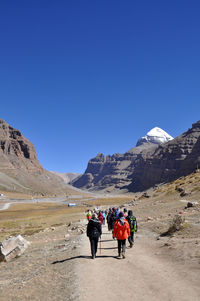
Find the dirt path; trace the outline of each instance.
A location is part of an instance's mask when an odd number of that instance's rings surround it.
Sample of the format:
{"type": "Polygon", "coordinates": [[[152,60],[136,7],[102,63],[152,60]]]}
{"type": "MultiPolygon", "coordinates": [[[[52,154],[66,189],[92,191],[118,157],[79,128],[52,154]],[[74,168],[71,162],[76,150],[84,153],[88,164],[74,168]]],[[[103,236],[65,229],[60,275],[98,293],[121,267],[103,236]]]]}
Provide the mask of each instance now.
{"type": "Polygon", "coordinates": [[[135,300],[140,301],[144,300],[173,301],[195,301],[200,300],[200,289],[199,285],[200,281],[199,270],[187,272],[187,266],[168,261],[161,256],[157,251],[155,238],[148,237],[147,234],[138,234],[135,245],[132,249],[127,248],[126,253],[126,259],[117,259],[117,242],[113,240],[111,235],[104,225],[101,246],[101,254],[98,250],[97,259],[93,260],[89,258],[90,248],[88,239],[85,235],[82,240],[81,258],[77,263],[77,274],[80,278],[80,297],[81,301],[100,300],[106,300],[113,301],[122,297],[126,297],[126,300],[135,300]]]}

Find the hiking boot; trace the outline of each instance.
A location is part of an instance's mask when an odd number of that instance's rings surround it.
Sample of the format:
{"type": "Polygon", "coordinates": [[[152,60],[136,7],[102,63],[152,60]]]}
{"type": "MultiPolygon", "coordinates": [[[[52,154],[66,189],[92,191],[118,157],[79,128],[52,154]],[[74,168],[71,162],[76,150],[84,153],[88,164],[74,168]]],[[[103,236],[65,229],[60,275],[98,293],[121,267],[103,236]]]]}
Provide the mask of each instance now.
{"type": "Polygon", "coordinates": [[[130,244],[130,248],[134,247],[133,246],[133,244],[130,244]]]}
{"type": "Polygon", "coordinates": [[[95,255],[92,255],[92,259],[95,259],[95,255]]]}
{"type": "Polygon", "coordinates": [[[121,258],[121,254],[118,254],[117,258],[120,259],[121,258]]]}
{"type": "Polygon", "coordinates": [[[125,253],[122,253],[122,258],[125,259],[125,253]]]}

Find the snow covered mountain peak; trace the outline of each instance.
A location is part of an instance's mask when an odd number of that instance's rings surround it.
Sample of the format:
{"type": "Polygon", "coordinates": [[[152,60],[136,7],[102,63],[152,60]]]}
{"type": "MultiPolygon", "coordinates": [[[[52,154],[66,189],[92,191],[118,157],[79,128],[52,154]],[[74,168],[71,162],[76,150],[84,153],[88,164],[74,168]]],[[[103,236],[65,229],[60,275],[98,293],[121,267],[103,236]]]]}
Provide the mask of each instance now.
{"type": "Polygon", "coordinates": [[[139,146],[145,143],[162,144],[174,139],[174,138],[167,133],[165,131],[158,127],[155,127],[149,131],[145,136],[139,139],[136,146],[139,146]]]}

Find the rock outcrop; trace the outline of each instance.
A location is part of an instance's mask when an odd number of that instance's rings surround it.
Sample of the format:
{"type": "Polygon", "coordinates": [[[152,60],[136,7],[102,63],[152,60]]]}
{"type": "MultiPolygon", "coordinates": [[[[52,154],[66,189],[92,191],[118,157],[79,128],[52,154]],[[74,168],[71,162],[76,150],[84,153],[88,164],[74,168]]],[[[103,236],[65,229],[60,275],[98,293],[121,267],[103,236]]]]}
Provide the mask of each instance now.
{"type": "Polygon", "coordinates": [[[1,119],[0,120],[0,170],[9,169],[14,169],[18,168],[32,171],[33,170],[43,170],[37,158],[36,152],[33,144],[24,137],[23,136],[20,131],[13,128],[8,123],[1,119]]]}
{"type": "MultiPolygon", "coordinates": [[[[111,156],[104,156],[103,154],[99,154],[88,162],[87,169],[83,175],[75,179],[72,183],[75,187],[93,190],[100,190],[113,191],[113,189],[125,189],[136,192],[145,190],[157,184],[171,181],[194,171],[200,162],[200,121],[192,125],[192,129],[191,129],[175,139],[162,130],[156,131],[163,134],[159,137],[159,135],[151,136],[152,130],[145,136],[138,140],[137,146],[133,148],[124,154],[115,154],[111,156]]],[[[155,132],[155,127],[152,131],[155,132]]]]}
{"type": "Polygon", "coordinates": [[[20,192],[29,194],[34,195],[52,195],[73,192],[73,189],[68,186],[60,177],[54,174],[43,169],[38,160],[36,152],[34,145],[23,136],[20,131],[11,127],[8,123],[1,119],[0,120],[0,189],[4,191],[20,192]]]}

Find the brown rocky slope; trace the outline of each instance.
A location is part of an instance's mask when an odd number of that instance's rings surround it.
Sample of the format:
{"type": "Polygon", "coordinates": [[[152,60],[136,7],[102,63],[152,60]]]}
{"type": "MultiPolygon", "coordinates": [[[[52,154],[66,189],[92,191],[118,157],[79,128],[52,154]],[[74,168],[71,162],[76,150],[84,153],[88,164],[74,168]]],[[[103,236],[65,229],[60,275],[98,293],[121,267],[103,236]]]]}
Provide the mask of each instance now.
{"type": "Polygon", "coordinates": [[[43,169],[38,160],[36,152],[34,145],[23,136],[20,131],[13,128],[8,123],[1,119],[0,120],[0,187],[1,191],[13,191],[25,193],[30,194],[35,194],[50,195],[63,193],[73,191],[73,188],[69,188],[62,180],[62,179],[54,174],[43,169]]]}
{"type": "Polygon", "coordinates": [[[115,154],[111,156],[104,156],[103,154],[99,154],[88,162],[87,168],[84,174],[73,181],[72,180],[72,185],[79,188],[83,188],[91,190],[101,190],[112,191],[115,189],[124,189],[135,192],[142,191],[162,182],[168,182],[178,178],[179,177],[189,174],[195,170],[200,162],[200,153],[199,149],[200,141],[200,121],[198,121],[188,131],[176,138],[168,142],[157,145],[150,143],[145,143],[134,148],[123,154],[115,154]]]}

